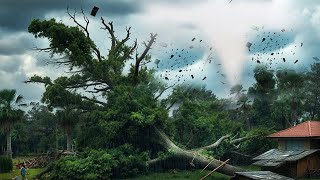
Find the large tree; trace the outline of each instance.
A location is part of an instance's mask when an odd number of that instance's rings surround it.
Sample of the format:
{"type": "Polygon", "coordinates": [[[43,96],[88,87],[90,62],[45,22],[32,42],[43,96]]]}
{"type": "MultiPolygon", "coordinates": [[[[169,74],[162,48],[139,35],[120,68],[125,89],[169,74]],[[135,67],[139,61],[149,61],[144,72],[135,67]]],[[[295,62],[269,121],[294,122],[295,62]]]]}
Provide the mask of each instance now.
{"type": "Polygon", "coordinates": [[[22,103],[23,97],[24,96],[18,95],[16,94],[16,90],[12,89],[5,89],[0,91],[0,126],[3,130],[6,136],[7,147],[6,152],[9,157],[12,158],[12,148],[11,139],[12,131],[14,127],[15,124],[23,119],[24,113],[19,107],[27,105],[22,103]]]}
{"type": "MultiPolygon", "coordinates": [[[[93,147],[112,147],[119,146],[125,143],[129,143],[140,149],[156,151],[161,145],[161,149],[170,152],[167,158],[156,158],[149,161],[149,165],[159,165],[173,157],[184,160],[179,162],[192,162],[198,168],[202,168],[210,162],[209,168],[214,168],[221,164],[221,161],[206,157],[201,152],[205,149],[215,148],[228,139],[230,144],[236,144],[249,138],[247,137],[232,139],[230,133],[216,139],[215,143],[206,146],[188,150],[178,147],[165,133],[168,128],[168,111],[173,104],[179,102],[179,97],[172,97],[169,104],[161,103],[167,107],[160,105],[159,98],[164,91],[168,89],[154,77],[154,71],[147,68],[146,63],[151,62],[149,52],[158,35],[150,33],[150,41],[142,43],[142,50],[138,49],[138,43],[136,39],[132,45],[128,45],[131,27],[126,29],[126,34],[123,39],[119,39],[115,34],[113,23],[108,23],[101,17],[102,29],[106,30],[111,40],[110,47],[107,54],[102,54],[92,39],[88,30],[89,20],[82,12],[85,24],[83,25],[78,22],[75,14],[67,13],[77,26],[73,28],[53,19],[49,20],[33,20],[28,29],[36,38],[47,38],[50,46],[36,49],[50,51],[52,55],[61,55],[62,58],[53,60],[56,64],[69,66],[70,76],[62,76],[54,80],[49,77],[32,76],[28,82],[43,83],[46,89],[42,100],[51,107],[68,108],[77,109],[87,115],[88,119],[83,126],[86,130],[81,132],[86,139],[80,139],[79,143],[92,142],[99,142],[103,144],[93,144],[93,147]],[[126,63],[131,63],[131,67],[127,76],[123,71],[126,63]],[[98,134],[105,137],[104,142],[97,139],[98,134]]],[[[240,168],[227,165],[218,171],[231,175],[236,171],[240,171],[240,168]]]]}
{"type": "Polygon", "coordinates": [[[305,110],[307,113],[307,117],[311,119],[319,119],[320,117],[320,88],[319,84],[320,80],[320,63],[315,63],[311,65],[311,71],[307,73],[306,80],[305,85],[306,83],[306,90],[305,94],[306,100],[304,106],[305,104],[305,110]]]}

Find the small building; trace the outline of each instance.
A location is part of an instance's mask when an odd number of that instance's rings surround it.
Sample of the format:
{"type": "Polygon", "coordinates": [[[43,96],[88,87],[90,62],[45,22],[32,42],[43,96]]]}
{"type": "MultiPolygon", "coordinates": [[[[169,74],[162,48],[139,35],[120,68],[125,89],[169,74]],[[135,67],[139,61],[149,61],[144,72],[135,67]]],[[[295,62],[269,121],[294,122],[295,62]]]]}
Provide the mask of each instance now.
{"type": "Polygon", "coordinates": [[[259,180],[263,179],[268,180],[294,180],[294,179],[283,176],[269,171],[253,171],[249,172],[235,172],[235,176],[230,179],[231,180],[259,180]]]}
{"type": "Polygon", "coordinates": [[[252,164],[260,166],[262,170],[266,171],[270,171],[286,176],[294,178],[300,178],[319,175],[320,169],[320,121],[307,121],[298,125],[275,133],[268,136],[270,138],[272,138],[278,141],[278,149],[272,149],[252,159],[256,161],[256,162],[252,164]]]}
{"type": "Polygon", "coordinates": [[[307,121],[305,122],[300,124],[292,127],[272,134],[267,137],[274,139],[278,141],[278,149],[283,150],[303,150],[316,149],[320,149],[320,121],[307,121]]]}

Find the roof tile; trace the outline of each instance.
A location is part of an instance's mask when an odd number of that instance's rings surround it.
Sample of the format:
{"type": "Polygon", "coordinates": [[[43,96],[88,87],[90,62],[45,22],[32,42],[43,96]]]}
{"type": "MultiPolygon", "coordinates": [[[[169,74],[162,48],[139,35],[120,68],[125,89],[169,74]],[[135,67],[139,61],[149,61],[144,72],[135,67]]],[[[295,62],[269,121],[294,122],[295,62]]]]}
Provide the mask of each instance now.
{"type": "Polygon", "coordinates": [[[275,138],[294,137],[320,137],[320,121],[307,121],[292,127],[272,134],[267,137],[275,138]]]}

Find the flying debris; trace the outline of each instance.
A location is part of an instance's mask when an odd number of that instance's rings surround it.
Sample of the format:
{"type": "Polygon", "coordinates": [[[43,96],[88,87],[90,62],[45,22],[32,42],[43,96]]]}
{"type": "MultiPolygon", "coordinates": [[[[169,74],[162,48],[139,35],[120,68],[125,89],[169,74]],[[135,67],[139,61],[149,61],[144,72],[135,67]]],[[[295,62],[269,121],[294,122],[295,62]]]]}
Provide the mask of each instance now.
{"type": "Polygon", "coordinates": [[[250,52],[250,48],[252,44],[253,43],[248,42],[247,42],[246,46],[250,52]]]}
{"type": "Polygon", "coordinates": [[[314,60],[319,61],[320,61],[320,59],[317,57],[313,57],[314,60]]]}
{"type": "Polygon", "coordinates": [[[265,38],[263,38],[262,41],[263,43],[265,40],[265,38]]]}
{"type": "Polygon", "coordinates": [[[167,77],[164,78],[167,80],[169,80],[169,78],[167,77]]]}
{"type": "Polygon", "coordinates": [[[96,15],[99,9],[98,7],[94,6],[91,12],[92,17],[93,16],[97,16],[96,15]]]}
{"type": "Polygon", "coordinates": [[[299,61],[297,60],[293,63],[295,64],[299,61]]]}
{"type": "Polygon", "coordinates": [[[191,46],[189,48],[191,49],[195,47],[191,46]]]}
{"type": "Polygon", "coordinates": [[[173,53],[170,57],[171,60],[174,56],[173,53]]]}
{"type": "Polygon", "coordinates": [[[301,48],[303,45],[303,43],[301,43],[301,48]]]}
{"type": "Polygon", "coordinates": [[[193,38],[192,41],[193,41],[197,38],[193,38]]]}
{"type": "Polygon", "coordinates": [[[223,84],[227,84],[225,82],[219,81],[223,84]]]}
{"type": "Polygon", "coordinates": [[[259,27],[255,26],[250,27],[254,30],[259,31],[259,27]]]}
{"type": "Polygon", "coordinates": [[[201,80],[205,80],[207,78],[205,77],[201,80]]]}
{"type": "Polygon", "coordinates": [[[201,40],[198,42],[202,42],[202,40],[201,40]]]}
{"type": "Polygon", "coordinates": [[[191,75],[192,79],[194,79],[194,77],[195,76],[191,75]]]}
{"type": "Polygon", "coordinates": [[[282,29],[281,32],[285,32],[285,29],[282,29]]]}
{"type": "Polygon", "coordinates": [[[261,63],[258,59],[257,62],[257,63],[261,63]]]}
{"type": "Polygon", "coordinates": [[[160,62],[159,58],[158,60],[157,58],[154,63],[157,65],[157,69],[160,62]]]}
{"type": "Polygon", "coordinates": [[[169,46],[165,43],[160,43],[160,46],[165,47],[169,46]]]}
{"type": "Polygon", "coordinates": [[[286,62],[286,60],[287,59],[283,58],[283,62],[286,62]]]}

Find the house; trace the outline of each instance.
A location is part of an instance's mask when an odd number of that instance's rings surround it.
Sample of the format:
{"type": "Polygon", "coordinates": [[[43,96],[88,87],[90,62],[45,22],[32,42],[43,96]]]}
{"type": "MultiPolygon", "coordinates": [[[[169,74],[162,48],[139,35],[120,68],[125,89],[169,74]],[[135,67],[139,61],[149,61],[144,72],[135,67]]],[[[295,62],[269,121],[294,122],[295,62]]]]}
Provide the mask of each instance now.
{"type": "Polygon", "coordinates": [[[305,122],[300,124],[292,127],[275,133],[268,136],[270,138],[274,139],[278,141],[278,149],[283,150],[303,150],[316,149],[320,149],[320,121],[307,121],[305,122]]]}
{"type": "Polygon", "coordinates": [[[286,176],[295,178],[299,178],[311,176],[318,176],[320,171],[320,121],[307,121],[295,126],[275,133],[268,136],[270,138],[277,140],[278,144],[278,149],[272,149],[252,159],[256,161],[256,162],[252,164],[260,166],[262,171],[270,171],[286,176]]]}
{"type": "Polygon", "coordinates": [[[269,171],[253,171],[249,172],[235,172],[235,176],[230,179],[231,180],[259,180],[263,179],[268,180],[294,180],[294,179],[283,176],[269,171]]]}

